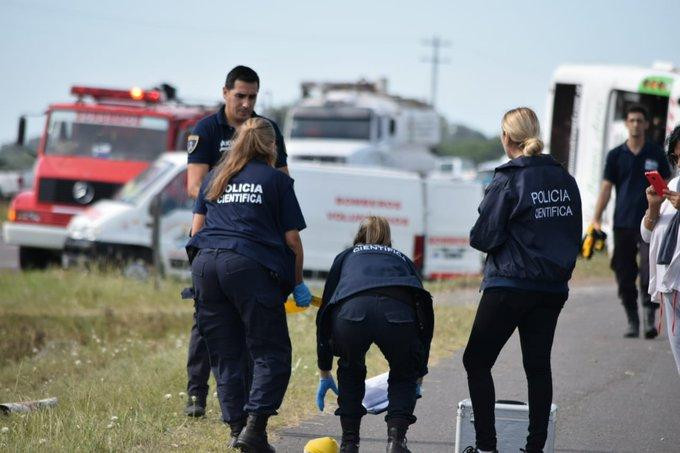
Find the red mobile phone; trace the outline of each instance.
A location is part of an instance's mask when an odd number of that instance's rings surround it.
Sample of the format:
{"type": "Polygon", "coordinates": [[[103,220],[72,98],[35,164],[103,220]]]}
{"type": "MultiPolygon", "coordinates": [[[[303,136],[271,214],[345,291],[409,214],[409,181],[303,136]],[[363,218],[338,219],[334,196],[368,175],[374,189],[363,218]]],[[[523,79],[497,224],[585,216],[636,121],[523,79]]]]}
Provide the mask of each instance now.
{"type": "Polygon", "coordinates": [[[658,171],[650,171],[645,173],[645,175],[650,184],[653,186],[656,193],[661,196],[664,190],[669,189],[665,181],[661,176],[658,171]]]}

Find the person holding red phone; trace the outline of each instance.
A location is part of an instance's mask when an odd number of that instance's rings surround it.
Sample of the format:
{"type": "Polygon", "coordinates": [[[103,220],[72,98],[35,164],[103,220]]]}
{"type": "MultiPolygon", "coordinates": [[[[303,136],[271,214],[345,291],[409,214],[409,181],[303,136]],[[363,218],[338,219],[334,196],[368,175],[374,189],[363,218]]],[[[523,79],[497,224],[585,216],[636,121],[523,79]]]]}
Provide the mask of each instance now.
{"type": "Polygon", "coordinates": [[[645,135],[649,125],[649,113],[643,105],[633,104],[626,109],[625,124],[628,131],[628,139],[621,145],[613,149],[607,154],[603,180],[600,193],[596,203],[592,224],[597,230],[601,230],[601,217],[610,199],[612,187],[616,188],[616,197],[613,224],[614,250],[611,261],[611,267],[615,273],[618,286],[618,294],[626,313],[628,325],[623,337],[640,337],[640,322],[637,305],[638,293],[636,282],[639,273],[640,279],[640,291],[644,314],[644,338],[655,338],[658,333],[655,327],[655,313],[658,305],[653,303],[647,291],[649,284],[649,246],[641,238],[639,228],[647,206],[645,191],[649,184],[644,173],[657,170],[664,180],[668,180],[671,174],[670,167],[662,149],[646,139],[645,135]],[[638,268],[638,254],[640,263],[638,268]]]}
{"type": "MultiPolygon", "coordinates": [[[[649,206],[641,223],[640,229],[643,240],[650,244],[650,282],[648,291],[653,301],[660,303],[665,314],[668,336],[677,367],[680,374],[680,319],[680,298],[678,294],[680,290],[680,249],[678,245],[678,239],[680,228],[680,177],[676,177],[670,181],[669,185],[673,190],[666,188],[661,195],[651,186],[647,188],[646,195],[649,206]]],[[[680,154],[680,125],[673,130],[668,140],[668,157],[672,164],[677,167],[680,154]]]]}

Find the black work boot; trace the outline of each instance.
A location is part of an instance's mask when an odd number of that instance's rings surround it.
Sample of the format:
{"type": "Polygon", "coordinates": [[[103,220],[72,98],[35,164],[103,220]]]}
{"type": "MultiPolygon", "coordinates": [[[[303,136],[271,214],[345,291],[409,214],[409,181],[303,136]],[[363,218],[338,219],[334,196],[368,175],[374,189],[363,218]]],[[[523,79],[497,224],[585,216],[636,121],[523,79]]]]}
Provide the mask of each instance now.
{"type": "Polygon", "coordinates": [[[246,453],[274,453],[275,449],[268,442],[266,430],[267,423],[269,416],[268,414],[249,414],[247,420],[246,425],[240,433],[235,443],[235,447],[246,453]]]}
{"type": "Polygon", "coordinates": [[[342,430],[342,438],[341,442],[340,453],[359,453],[360,435],[360,430],[361,418],[356,418],[342,417],[340,419],[342,430]]]}
{"type": "Polygon", "coordinates": [[[202,417],[205,415],[206,401],[206,397],[204,396],[190,395],[185,409],[185,415],[192,417],[202,417]]]}
{"type": "Polygon", "coordinates": [[[625,307],[626,314],[628,319],[628,329],[625,331],[623,336],[626,338],[635,338],[639,337],[639,318],[637,310],[637,306],[632,307],[625,307]]]}
{"type": "Polygon", "coordinates": [[[230,430],[230,437],[229,441],[227,445],[228,448],[236,448],[236,444],[238,437],[246,424],[246,418],[233,422],[229,422],[230,430]]]}
{"type": "Polygon", "coordinates": [[[401,418],[392,418],[387,421],[388,435],[386,451],[388,453],[411,453],[407,446],[406,433],[410,424],[409,421],[401,418]]]}
{"type": "Polygon", "coordinates": [[[645,338],[650,339],[654,338],[659,334],[655,326],[655,317],[656,307],[652,306],[647,306],[643,308],[644,314],[643,318],[644,328],[644,334],[645,338]]]}

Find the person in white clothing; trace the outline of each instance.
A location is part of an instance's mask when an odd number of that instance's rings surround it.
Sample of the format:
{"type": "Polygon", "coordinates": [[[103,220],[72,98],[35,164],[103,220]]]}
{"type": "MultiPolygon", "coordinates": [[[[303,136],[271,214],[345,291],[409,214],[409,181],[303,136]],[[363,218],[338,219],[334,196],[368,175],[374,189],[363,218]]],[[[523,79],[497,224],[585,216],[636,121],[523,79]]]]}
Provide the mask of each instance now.
{"type": "MultiPolygon", "coordinates": [[[[668,184],[668,189],[664,190],[663,194],[657,194],[652,185],[646,189],[648,208],[641,222],[641,234],[644,241],[650,243],[650,253],[649,257],[650,267],[649,293],[653,301],[661,304],[661,309],[666,314],[665,319],[669,339],[676,364],[680,373],[680,251],[679,243],[680,227],[680,177],[675,177],[668,184]]],[[[673,130],[668,140],[668,157],[671,164],[676,168],[680,157],[680,125],[673,130]]]]}

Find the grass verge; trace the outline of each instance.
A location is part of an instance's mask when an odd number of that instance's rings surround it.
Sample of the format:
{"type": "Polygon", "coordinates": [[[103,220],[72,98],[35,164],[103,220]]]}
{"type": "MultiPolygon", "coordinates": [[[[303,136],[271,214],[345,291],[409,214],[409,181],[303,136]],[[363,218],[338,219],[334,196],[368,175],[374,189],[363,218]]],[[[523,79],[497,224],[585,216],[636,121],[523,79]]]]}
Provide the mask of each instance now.
{"type": "MultiPolygon", "coordinates": [[[[157,292],[150,283],[133,281],[111,274],[55,270],[43,272],[0,272],[0,381],[0,402],[59,397],[57,408],[30,413],[0,417],[0,451],[224,451],[227,432],[220,420],[217,400],[212,395],[208,400],[208,416],[202,420],[187,419],[184,415],[186,377],[185,364],[189,329],[193,307],[178,296],[183,283],[166,281],[157,292]]],[[[291,381],[279,416],[272,420],[274,427],[292,424],[315,413],[314,396],[317,380],[316,368],[314,310],[288,317],[293,350],[293,367],[291,381]]],[[[436,306],[436,327],[431,364],[464,345],[475,310],[469,307],[436,306]]],[[[379,352],[372,349],[367,358],[369,376],[384,372],[388,367],[379,352]]]]}

